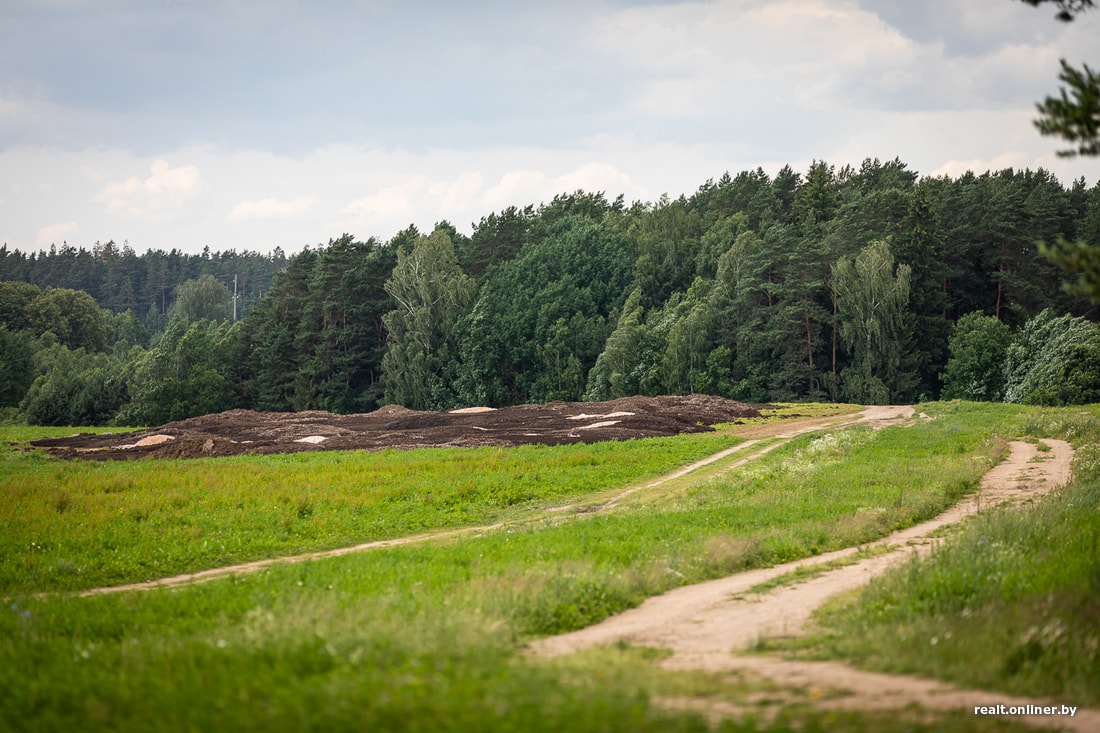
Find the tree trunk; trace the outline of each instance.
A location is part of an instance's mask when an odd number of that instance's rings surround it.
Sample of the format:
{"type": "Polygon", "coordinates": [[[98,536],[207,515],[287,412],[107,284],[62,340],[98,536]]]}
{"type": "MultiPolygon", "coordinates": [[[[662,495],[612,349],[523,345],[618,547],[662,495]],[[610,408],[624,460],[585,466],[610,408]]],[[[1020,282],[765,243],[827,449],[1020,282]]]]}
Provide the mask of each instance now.
{"type": "Polygon", "coordinates": [[[837,346],[838,334],[837,329],[838,301],[835,292],[833,292],[833,308],[832,337],[831,352],[832,362],[831,366],[832,376],[831,396],[834,401],[836,400],[837,368],[837,346]]]}
{"type": "Polygon", "coordinates": [[[809,375],[809,384],[811,393],[816,389],[814,373],[813,348],[811,327],[808,310],[804,314],[804,321],[806,330],[806,334],[808,353],[809,375]]]}

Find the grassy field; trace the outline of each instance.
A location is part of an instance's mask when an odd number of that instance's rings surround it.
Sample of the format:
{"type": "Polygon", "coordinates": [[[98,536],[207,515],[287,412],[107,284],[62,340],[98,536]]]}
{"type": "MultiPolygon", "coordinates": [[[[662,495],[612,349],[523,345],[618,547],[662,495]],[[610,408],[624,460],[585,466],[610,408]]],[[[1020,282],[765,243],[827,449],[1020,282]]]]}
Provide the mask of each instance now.
{"type": "MultiPolygon", "coordinates": [[[[0,467],[6,596],[0,615],[0,727],[13,730],[712,730],[700,713],[667,711],[653,701],[662,696],[739,700],[749,693],[768,695],[767,685],[738,677],[664,672],[653,665],[659,651],[625,648],[603,649],[552,662],[529,659],[521,651],[530,638],[588,625],[672,587],[854,544],[932,516],[969,490],[1004,451],[1004,438],[1027,431],[1030,412],[1019,408],[955,404],[925,406],[934,419],[907,428],[835,430],[797,439],[745,467],[650,501],[640,494],[611,513],[548,520],[545,507],[629,484],[737,441],[733,435],[593,446],[584,454],[568,448],[360,455],[342,454],[135,464],[68,464],[9,450],[0,467]],[[275,512],[248,531],[229,522],[230,531],[254,534],[245,555],[255,556],[434,527],[452,527],[506,516],[517,523],[506,530],[269,568],[259,573],[164,591],[83,597],[66,594],[35,596],[36,591],[88,587],[105,527],[114,527],[130,558],[110,577],[140,579],[180,565],[155,565],[166,543],[186,550],[187,534],[142,531],[156,520],[159,527],[246,515],[250,492],[265,492],[254,507],[275,512]],[[285,530],[327,518],[350,534],[303,536],[285,530]],[[356,494],[371,486],[398,500],[364,509],[356,494]],[[273,503],[258,475],[281,478],[280,499],[273,503]],[[139,521],[130,510],[167,495],[188,501],[160,501],[139,521]],[[63,558],[81,572],[43,571],[63,558]],[[41,552],[24,548],[35,536],[52,544],[41,552]],[[39,573],[18,569],[30,557],[39,558],[39,573]],[[516,477],[537,477],[517,496],[516,477]],[[99,502],[130,501],[101,512],[99,502]],[[83,551],[73,561],[58,548],[83,551]],[[58,512],[61,486],[70,496],[58,512]],[[123,491],[104,490],[127,480],[123,491]],[[385,493],[401,479],[402,491],[385,493]]],[[[722,730],[1009,730],[1001,720],[904,714],[843,714],[818,712],[808,700],[786,707],[778,719],[721,723],[722,730]]],[[[192,561],[192,567],[221,559],[216,552],[192,561]]],[[[190,543],[199,547],[215,530],[206,529],[190,543]]],[[[1032,430],[1052,429],[1032,418],[1032,430]]]]}
{"type": "Polygon", "coordinates": [[[727,434],[699,434],[672,439],[548,447],[445,449],[380,452],[316,452],[268,456],[158,461],[64,462],[10,447],[11,441],[28,438],[27,429],[0,429],[0,592],[78,589],[140,581],[260,558],[337,547],[425,531],[491,523],[541,506],[650,478],[738,443],[738,439],[727,434]]]}

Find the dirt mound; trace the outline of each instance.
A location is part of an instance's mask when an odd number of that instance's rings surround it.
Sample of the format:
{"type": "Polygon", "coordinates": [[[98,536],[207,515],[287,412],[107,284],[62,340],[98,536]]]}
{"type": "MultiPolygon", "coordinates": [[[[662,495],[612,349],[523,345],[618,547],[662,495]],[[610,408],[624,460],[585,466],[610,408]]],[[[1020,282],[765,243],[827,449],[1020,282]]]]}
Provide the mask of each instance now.
{"type": "Polygon", "coordinates": [[[447,412],[416,411],[390,404],[368,414],[338,415],[317,410],[293,413],[266,413],[239,409],[173,422],[150,430],[124,434],[83,435],[35,441],[31,444],[60,457],[106,460],[146,457],[182,458],[329,450],[372,450],[438,447],[514,446],[524,444],[558,444],[656,437],[711,430],[711,426],[757,416],[765,405],[748,404],[713,396],[630,397],[604,402],[554,402],[542,405],[522,405],[489,410],[462,410],[447,412]]]}

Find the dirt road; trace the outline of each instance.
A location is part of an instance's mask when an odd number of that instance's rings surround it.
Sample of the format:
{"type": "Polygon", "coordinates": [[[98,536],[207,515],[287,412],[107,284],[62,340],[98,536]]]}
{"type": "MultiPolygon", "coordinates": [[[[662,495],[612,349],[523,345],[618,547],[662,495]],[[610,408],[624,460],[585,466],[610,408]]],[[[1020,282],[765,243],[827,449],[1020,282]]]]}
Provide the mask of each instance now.
{"type": "MultiPolygon", "coordinates": [[[[850,548],[774,567],[746,572],[703,584],[679,588],[592,627],[569,634],[544,639],[532,645],[532,653],[554,657],[592,646],[624,641],[637,645],[671,650],[673,654],[664,664],[673,669],[740,670],[771,679],[786,687],[843,689],[844,696],[819,703],[823,706],[853,709],[899,708],[914,703],[930,709],[957,710],[996,702],[1008,705],[1051,705],[1053,701],[1016,698],[996,693],[960,689],[935,681],[860,671],[835,662],[798,662],[736,654],[763,638],[799,635],[815,610],[833,595],[859,586],[916,553],[927,553],[939,540],[934,533],[982,509],[1006,502],[1033,501],[1069,479],[1073,448],[1062,440],[1044,440],[1045,451],[1030,443],[1012,442],[1010,457],[984,475],[980,491],[930,521],[893,534],[869,546],[890,546],[893,550],[828,572],[798,584],[781,586],[764,594],[749,593],[751,588],[797,569],[854,555],[858,548],[850,548]]],[[[1068,730],[1100,731],[1100,711],[1081,710],[1074,718],[1034,716],[1014,719],[1039,726],[1065,726],[1068,730]]],[[[738,712],[734,706],[719,704],[706,711],[717,716],[738,712]]],[[[865,419],[885,421],[901,419],[900,414],[865,414],[865,419]]],[[[687,701],[667,701],[674,706],[693,706],[687,701]]]]}

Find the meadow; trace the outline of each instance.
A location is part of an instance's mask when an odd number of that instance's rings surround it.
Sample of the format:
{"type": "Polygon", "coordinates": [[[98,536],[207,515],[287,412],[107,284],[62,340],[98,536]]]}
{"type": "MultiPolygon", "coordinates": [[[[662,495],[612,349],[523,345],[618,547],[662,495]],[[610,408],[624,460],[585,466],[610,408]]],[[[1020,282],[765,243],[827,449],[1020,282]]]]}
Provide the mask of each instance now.
{"type": "Polygon", "coordinates": [[[686,438],[571,445],[556,449],[540,446],[459,450],[437,449],[379,452],[321,452],[193,460],[89,462],[62,461],[10,447],[27,429],[0,428],[0,588],[0,592],[80,589],[141,581],[261,558],[339,547],[427,531],[493,523],[544,504],[582,497],[607,487],[642,481],[736,444],[740,439],[727,434],[697,434],[686,438]]]}
{"type": "MultiPolygon", "coordinates": [[[[639,491],[610,512],[564,515],[550,511],[556,505],[596,499],[741,440],[734,431],[651,441],[496,452],[483,449],[361,455],[348,454],[108,464],[66,463],[8,447],[0,465],[5,603],[0,613],[0,727],[11,730],[713,730],[701,713],[664,709],[656,700],[671,695],[712,701],[769,694],[768,684],[734,675],[668,672],[655,666],[661,651],[618,646],[551,661],[528,658],[522,649],[533,638],[587,626],[673,587],[861,543],[932,516],[977,486],[979,476],[1003,454],[1006,438],[1032,433],[1087,441],[1097,417],[1065,419],[1060,411],[947,402],[920,407],[933,419],[877,431],[858,426],[802,436],[744,466],[716,476],[685,479],[653,496],[639,491]],[[208,566],[213,563],[437,528],[465,526],[504,518],[506,528],[265,569],[261,572],[167,590],[84,597],[60,591],[208,566]],[[204,521],[194,547],[223,531],[252,537],[232,553],[191,551],[187,563],[162,561],[189,548],[187,530],[204,521]],[[125,543],[127,560],[94,573],[103,535],[125,543]],[[318,523],[345,533],[295,533],[318,523]],[[252,492],[261,518],[247,525],[252,492]],[[26,547],[40,540],[51,544],[45,551],[26,547]],[[80,572],[55,568],[63,558],[80,572]]],[[[1002,719],[933,717],[923,713],[822,713],[807,698],[770,719],[754,716],[714,724],[721,730],[1012,730],[1002,719]]],[[[823,633],[813,653],[858,657],[844,646],[905,623],[922,623],[916,600],[898,601],[916,617],[881,615],[880,623],[823,633]]],[[[1080,486],[1096,484],[1095,469],[1064,493],[1066,517],[1081,511],[1080,486]]],[[[1051,579],[1057,598],[1078,576],[1069,571],[1051,579]]],[[[1079,681],[1054,676],[1052,694],[1074,690],[1079,681]]],[[[905,569],[907,587],[930,572],[923,564],[905,569]]],[[[876,607],[870,596],[846,600],[861,610],[876,607]]],[[[958,583],[939,592],[945,599],[967,588],[958,583]]]]}

